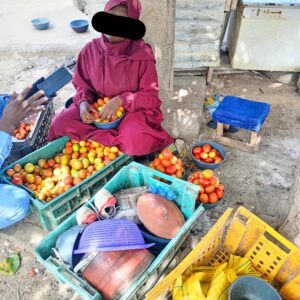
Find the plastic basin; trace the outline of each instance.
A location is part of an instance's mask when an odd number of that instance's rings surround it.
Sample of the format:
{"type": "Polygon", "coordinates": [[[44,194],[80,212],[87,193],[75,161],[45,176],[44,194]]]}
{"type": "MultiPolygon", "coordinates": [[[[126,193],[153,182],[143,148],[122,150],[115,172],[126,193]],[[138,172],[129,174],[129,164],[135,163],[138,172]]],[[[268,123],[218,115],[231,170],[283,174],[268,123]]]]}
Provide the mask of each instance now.
{"type": "Polygon", "coordinates": [[[251,299],[260,300],[266,300],[264,299],[273,300],[278,300],[282,299],[276,290],[268,283],[262,279],[252,276],[242,276],[234,281],[230,286],[228,296],[228,300],[253,300],[251,299]]]}
{"type": "Polygon", "coordinates": [[[39,30],[43,30],[48,29],[50,22],[50,20],[46,18],[35,18],[37,19],[32,19],[31,22],[34,27],[35,28],[39,30]]]}
{"type": "Polygon", "coordinates": [[[125,114],[125,112],[122,116],[115,121],[107,123],[94,122],[93,124],[98,128],[101,129],[114,129],[118,127],[122,119],[124,118],[125,114]]]}
{"type": "Polygon", "coordinates": [[[190,154],[195,164],[201,169],[215,169],[221,166],[224,161],[225,163],[225,161],[227,157],[225,148],[219,144],[216,143],[211,141],[203,140],[193,145],[190,150],[190,154]],[[208,163],[202,162],[195,158],[192,152],[193,148],[197,147],[198,146],[202,146],[206,144],[209,144],[211,147],[216,149],[220,154],[223,160],[219,163],[208,163]]]}
{"type": "Polygon", "coordinates": [[[88,20],[83,20],[83,19],[81,20],[74,20],[70,22],[70,27],[77,33],[82,33],[86,32],[89,26],[89,24],[88,20]]]}

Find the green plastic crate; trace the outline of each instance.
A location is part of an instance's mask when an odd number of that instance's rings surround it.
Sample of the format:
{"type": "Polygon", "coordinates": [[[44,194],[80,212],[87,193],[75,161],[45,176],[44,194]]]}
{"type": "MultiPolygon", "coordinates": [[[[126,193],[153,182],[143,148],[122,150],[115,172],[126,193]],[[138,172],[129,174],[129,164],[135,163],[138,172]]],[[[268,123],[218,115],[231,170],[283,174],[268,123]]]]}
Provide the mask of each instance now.
{"type": "MultiPolygon", "coordinates": [[[[49,231],[55,228],[65,220],[73,212],[87,201],[119,170],[125,165],[132,161],[132,157],[123,154],[102,169],[69,190],[48,203],[39,200],[33,197],[33,192],[27,189],[24,185],[19,186],[31,194],[31,211],[38,215],[42,226],[45,230],[49,231]]],[[[10,179],[6,174],[7,169],[11,168],[17,163],[23,166],[27,163],[31,163],[36,164],[40,158],[49,159],[62,152],[66,142],[70,140],[68,137],[64,137],[50,143],[42,148],[24,157],[3,169],[0,174],[2,180],[6,183],[11,184],[10,179]]]]}
{"type": "MultiPolygon", "coordinates": [[[[173,259],[178,250],[189,234],[198,217],[204,212],[204,208],[200,205],[195,211],[195,201],[200,187],[164,174],[135,162],[133,162],[123,168],[103,187],[113,193],[124,188],[136,187],[150,184],[154,182],[171,187],[177,196],[176,201],[187,221],[177,234],[167,245],[160,254],[159,254],[148,268],[126,292],[120,299],[139,299],[143,297],[149,289],[151,289],[173,259]],[[171,185],[155,180],[156,175],[169,181],[171,185]]],[[[35,250],[35,254],[42,264],[60,281],[67,284],[71,287],[83,298],[89,300],[99,300],[103,299],[100,293],[91,286],[88,282],[81,278],[51,255],[51,248],[55,247],[56,240],[60,234],[76,224],[76,216],[73,214],[59,226],[44,238],[35,250]]],[[[94,201],[94,197],[84,205],[88,206],[94,201]]]]}

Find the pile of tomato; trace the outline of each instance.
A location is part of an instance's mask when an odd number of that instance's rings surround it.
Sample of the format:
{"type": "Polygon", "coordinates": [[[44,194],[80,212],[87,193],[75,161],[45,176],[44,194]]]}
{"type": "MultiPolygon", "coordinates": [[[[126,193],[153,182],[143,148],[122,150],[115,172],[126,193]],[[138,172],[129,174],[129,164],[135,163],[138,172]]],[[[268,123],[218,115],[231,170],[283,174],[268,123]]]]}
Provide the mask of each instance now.
{"type": "Polygon", "coordinates": [[[223,159],[219,152],[214,148],[213,148],[208,144],[206,144],[202,146],[197,146],[192,149],[193,156],[198,160],[205,163],[221,163],[223,159]]]}
{"type": "Polygon", "coordinates": [[[15,129],[13,135],[16,139],[20,140],[24,140],[29,134],[33,129],[33,125],[31,125],[25,122],[21,122],[21,123],[18,128],[15,129]]]}
{"type": "Polygon", "coordinates": [[[158,157],[154,159],[154,161],[150,163],[150,167],[157,170],[161,172],[178,178],[182,178],[184,172],[183,165],[182,161],[175,156],[173,154],[171,150],[167,148],[160,153],[158,157]]]}
{"type": "Polygon", "coordinates": [[[194,173],[190,176],[188,180],[189,182],[200,186],[200,191],[197,198],[197,201],[206,204],[214,204],[218,202],[224,195],[224,185],[220,183],[220,181],[213,171],[208,169],[209,170],[198,171],[194,173]]]}
{"type": "MultiPolygon", "coordinates": [[[[122,116],[124,112],[124,108],[121,106],[120,106],[117,111],[115,115],[113,116],[111,120],[103,120],[99,119],[99,117],[98,113],[94,112],[92,113],[95,118],[96,118],[95,122],[100,123],[107,123],[115,121],[122,116]]],[[[110,97],[106,97],[103,99],[99,98],[93,105],[93,107],[98,111],[96,112],[101,112],[101,111],[110,100],[110,97]]]]}
{"type": "Polygon", "coordinates": [[[8,169],[6,173],[11,179],[12,184],[23,185],[32,191],[37,199],[49,202],[62,194],[103,168],[122,154],[117,147],[106,147],[93,141],[82,141],[72,140],[66,143],[62,152],[54,157],[49,159],[40,158],[36,165],[28,163],[23,166],[19,164],[15,164],[13,169],[8,169]]]}

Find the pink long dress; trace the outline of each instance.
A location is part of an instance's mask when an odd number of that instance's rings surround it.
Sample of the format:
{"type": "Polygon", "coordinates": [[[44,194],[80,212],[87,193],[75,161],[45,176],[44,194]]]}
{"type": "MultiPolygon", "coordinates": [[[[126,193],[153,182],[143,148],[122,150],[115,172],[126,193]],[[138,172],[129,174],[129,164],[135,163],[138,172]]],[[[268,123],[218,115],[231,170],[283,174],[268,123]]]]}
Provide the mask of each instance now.
{"type": "MultiPolygon", "coordinates": [[[[151,47],[142,40],[136,41],[126,40],[116,43],[112,43],[104,35],[93,40],[82,49],[79,55],[76,69],[73,80],[73,84],[76,90],[76,94],[73,98],[74,103],[53,118],[48,137],[50,141],[63,136],[68,136],[75,139],[82,140],[90,139],[108,146],[118,146],[123,153],[134,155],[143,155],[160,150],[174,141],[162,127],[163,116],[160,108],[161,102],[159,97],[158,80],[155,65],[155,59],[151,47]],[[90,124],[83,123],[80,117],[79,106],[82,101],[93,103],[100,97],[102,98],[106,96],[114,97],[120,95],[126,114],[118,128],[114,130],[101,130],[90,124]]],[[[117,5],[122,4],[127,4],[129,17],[138,18],[140,13],[140,3],[136,0],[111,0],[106,5],[105,12],[117,5]]]]}

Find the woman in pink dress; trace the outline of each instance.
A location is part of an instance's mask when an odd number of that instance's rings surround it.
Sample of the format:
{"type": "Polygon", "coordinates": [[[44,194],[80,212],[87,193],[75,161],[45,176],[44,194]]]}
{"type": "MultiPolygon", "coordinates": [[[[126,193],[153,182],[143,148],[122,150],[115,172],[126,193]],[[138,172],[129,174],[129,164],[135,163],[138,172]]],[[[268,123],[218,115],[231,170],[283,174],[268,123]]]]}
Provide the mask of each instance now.
{"type": "MultiPolygon", "coordinates": [[[[163,116],[160,108],[161,102],[159,97],[158,80],[155,65],[155,59],[150,45],[146,44],[143,39],[136,41],[102,34],[100,38],[94,39],[83,48],[79,55],[76,69],[73,80],[73,84],[76,90],[72,105],[55,116],[52,122],[49,134],[49,141],[64,136],[79,140],[93,140],[107,146],[118,146],[123,153],[134,155],[145,155],[162,149],[174,141],[162,127],[163,116]],[[99,98],[104,98],[106,95],[112,98],[100,113],[100,118],[111,120],[121,104],[125,109],[126,114],[117,129],[104,130],[96,128],[92,123],[96,120],[92,114],[95,110],[92,105],[99,98]]],[[[126,16],[137,19],[140,15],[141,7],[139,0],[109,0],[105,7],[105,11],[115,15],[126,16]]]]}

